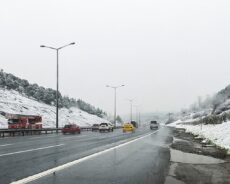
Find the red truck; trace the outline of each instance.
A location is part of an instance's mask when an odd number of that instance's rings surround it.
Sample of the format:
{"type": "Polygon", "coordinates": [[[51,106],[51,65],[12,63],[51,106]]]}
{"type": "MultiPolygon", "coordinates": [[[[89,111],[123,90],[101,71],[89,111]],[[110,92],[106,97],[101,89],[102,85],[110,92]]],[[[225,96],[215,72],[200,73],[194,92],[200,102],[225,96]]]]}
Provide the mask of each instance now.
{"type": "Polygon", "coordinates": [[[41,116],[33,115],[29,115],[13,114],[7,114],[6,116],[8,120],[8,128],[11,129],[42,129],[42,118],[41,116]]]}

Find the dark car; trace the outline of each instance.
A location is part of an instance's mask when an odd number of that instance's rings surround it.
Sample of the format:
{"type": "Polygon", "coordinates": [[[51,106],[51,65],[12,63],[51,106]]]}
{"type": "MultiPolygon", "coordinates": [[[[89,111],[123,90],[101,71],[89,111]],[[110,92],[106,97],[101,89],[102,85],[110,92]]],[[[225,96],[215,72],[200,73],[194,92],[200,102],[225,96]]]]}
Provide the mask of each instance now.
{"type": "Polygon", "coordinates": [[[156,122],[158,121],[151,121],[150,124],[150,129],[153,130],[154,129],[158,129],[159,127],[158,123],[156,122]]]}
{"type": "Polygon", "coordinates": [[[79,135],[81,132],[81,130],[79,126],[75,124],[68,124],[67,126],[66,124],[62,130],[62,133],[65,134],[67,133],[72,134],[78,133],[79,135]]]}
{"type": "Polygon", "coordinates": [[[135,121],[131,121],[131,124],[136,128],[138,128],[138,123],[135,121]]]}
{"type": "Polygon", "coordinates": [[[97,124],[93,124],[92,127],[92,131],[98,131],[99,130],[99,126],[101,125],[97,124]]]}

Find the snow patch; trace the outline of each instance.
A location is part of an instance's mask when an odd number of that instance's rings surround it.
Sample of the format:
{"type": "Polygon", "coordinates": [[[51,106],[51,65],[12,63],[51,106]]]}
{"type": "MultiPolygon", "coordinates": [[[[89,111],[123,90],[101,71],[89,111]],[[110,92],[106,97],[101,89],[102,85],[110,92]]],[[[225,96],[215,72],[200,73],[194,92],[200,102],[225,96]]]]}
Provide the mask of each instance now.
{"type": "Polygon", "coordinates": [[[193,134],[210,141],[214,143],[216,145],[222,148],[227,149],[229,154],[230,154],[230,121],[222,123],[223,124],[209,125],[194,125],[183,123],[185,124],[180,124],[183,122],[180,120],[177,121],[172,123],[167,126],[172,126],[178,128],[183,128],[188,132],[193,134]]]}

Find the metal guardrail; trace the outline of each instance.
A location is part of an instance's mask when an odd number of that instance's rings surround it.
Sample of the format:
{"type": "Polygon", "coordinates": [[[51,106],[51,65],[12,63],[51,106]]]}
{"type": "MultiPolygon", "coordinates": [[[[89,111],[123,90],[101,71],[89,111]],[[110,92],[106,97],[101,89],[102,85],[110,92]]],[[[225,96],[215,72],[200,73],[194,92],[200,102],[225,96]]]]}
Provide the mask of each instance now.
{"type": "Polygon", "coordinates": [[[0,137],[10,136],[23,135],[21,136],[30,135],[35,135],[44,133],[47,134],[50,132],[51,133],[58,132],[62,129],[60,128],[45,128],[43,129],[0,129],[0,137]]]}
{"type": "MultiPolygon", "coordinates": [[[[62,129],[63,128],[44,128],[42,129],[0,129],[0,137],[11,136],[17,136],[34,135],[42,134],[55,133],[60,133],[62,129]]],[[[81,127],[81,130],[84,131],[91,131],[92,129],[92,127],[81,127]]],[[[123,128],[120,126],[115,128],[113,129],[116,129],[123,128]]]]}
{"type": "MultiPolygon", "coordinates": [[[[62,129],[63,128],[45,128],[41,129],[0,129],[0,137],[11,136],[22,135],[20,136],[31,135],[45,134],[52,133],[60,133],[62,129]]],[[[93,129],[90,127],[81,127],[81,130],[84,131],[90,131],[93,129]]]]}

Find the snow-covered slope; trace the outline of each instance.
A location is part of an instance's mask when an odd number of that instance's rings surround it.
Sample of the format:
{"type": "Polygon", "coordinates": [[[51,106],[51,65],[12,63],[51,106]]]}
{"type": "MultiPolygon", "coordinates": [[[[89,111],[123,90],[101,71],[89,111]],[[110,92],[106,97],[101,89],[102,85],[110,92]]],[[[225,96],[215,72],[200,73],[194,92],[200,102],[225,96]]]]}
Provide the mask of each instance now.
{"type": "Polygon", "coordinates": [[[203,138],[211,141],[215,144],[219,146],[228,150],[230,154],[230,121],[220,124],[214,125],[193,125],[179,124],[173,125],[179,128],[185,128],[187,132],[189,132],[195,135],[198,135],[203,138]]]}
{"type": "Polygon", "coordinates": [[[230,153],[230,121],[222,123],[223,124],[207,125],[196,125],[186,124],[186,122],[181,120],[178,120],[166,126],[170,126],[178,128],[184,128],[186,131],[187,132],[191,133],[200,137],[208,140],[212,142],[216,145],[225,149],[228,150],[229,155],[230,153]]]}
{"type": "MultiPolygon", "coordinates": [[[[42,116],[43,120],[43,127],[55,127],[56,108],[53,106],[48,105],[29,98],[22,95],[17,92],[12,90],[8,90],[0,89],[0,111],[8,113],[17,114],[40,115],[42,116]]],[[[64,108],[60,109],[59,114],[59,126],[61,127],[65,124],[72,123],[76,123],[81,126],[89,126],[95,123],[107,122],[107,120],[98,117],[94,115],[91,115],[79,109],[74,107],[69,109],[64,108]]],[[[4,116],[0,115],[0,128],[7,128],[7,120],[4,116]]]]}

